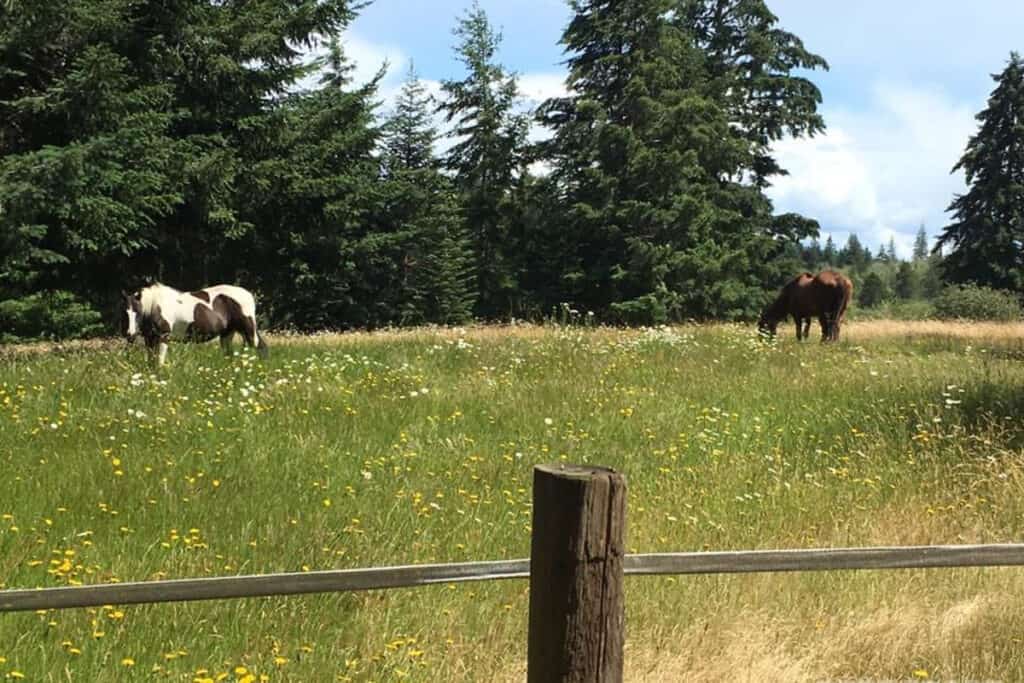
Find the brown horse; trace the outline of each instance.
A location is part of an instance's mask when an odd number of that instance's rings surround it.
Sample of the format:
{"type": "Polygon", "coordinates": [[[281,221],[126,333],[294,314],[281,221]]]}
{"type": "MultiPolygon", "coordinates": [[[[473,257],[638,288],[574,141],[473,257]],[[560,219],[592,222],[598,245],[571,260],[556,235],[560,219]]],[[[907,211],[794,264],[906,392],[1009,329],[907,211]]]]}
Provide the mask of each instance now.
{"type": "Polygon", "coordinates": [[[834,271],[824,271],[815,276],[806,272],[799,275],[785,285],[776,299],[764,310],[759,321],[759,330],[775,335],[779,322],[791,315],[795,321],[798,340],[807,339],[812,318],[818,318],[822,333],[822,341],[837,341],[853,289],[852,282],[841,274],[834,271]]]}

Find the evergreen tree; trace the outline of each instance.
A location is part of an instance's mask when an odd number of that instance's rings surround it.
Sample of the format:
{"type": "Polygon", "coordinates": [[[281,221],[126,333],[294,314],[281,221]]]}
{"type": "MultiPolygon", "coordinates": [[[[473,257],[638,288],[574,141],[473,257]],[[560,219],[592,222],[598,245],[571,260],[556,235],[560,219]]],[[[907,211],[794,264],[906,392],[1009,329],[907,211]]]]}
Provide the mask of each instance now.
{"type": "Polygon", "coordinates": [[[395,252],[393,262],[397,270],[391,274],[395,284],[386,290],[394,293],[393,308],[396,320],[405,323],[431,322],[444,324],[463,323],[471,319],[475,294],[473,283],[473,255],[469,239],[465,233],[455,190],[450,180],[440,172],[440,163],[432,151],[438,134],[431,121],[435,103],[411,67],[393,112],[386,125],[382,159],[386,180],[384,189],[386,218],[383,233],[392,236],[395,252]]]}
{"type": "Polygon", "coordinates": [[[862,245],[856,234],[851,233],[848,238],[847,243],[838,255],[838,265],[847,266],[856,271],[863,271],[869,262],[869,254],[862,245]]]}
{"type": "Polygon", "coordinates": [[[886,249],[886,259],[890,262],[895,263],[897,260],[896,250],[893,236],[892,238],[891,236],[886,249]]]}
{"type": "Polygon", "coordinates": [[[70,286],[98,305],[108,302],[121,283],[110,279],[112,271],[128,282],[140,275],[164,277],[189,287],[211,278],[231,279],[241,240],[255,225],[242,217],[244,206],[237,193],[248,170],[241,161],[250,154],[251,130],[283,119],[273,116],[274,100],[309,72],[302,54],[322,36],[338,35],[354,15],[349,0],[250,0],[240,12],[235,4],[211,0],[172,2],[108,0],[5,3],[0,24],[0,216],[0,299],[20,297],[33,290],[70,286]]]}
{"type": "Polygon", "coordinates": [[[987,107],[976,116],[980,126],[977,133],[970,138],[965,152],[953,170],[963,170],[969,187],[966,194],[956,196],[948,210],[954,214],[955,221],[944,228],[935,247],[949,245],[951,249],[943,263],[943,275],[948,282],[963,283],[971,281],[994,288],[1024,293],[1024,127],[1024,60],[1013,52],[1005,69],[993,77],[997,84],[988,101],[987,107]]]}
{"type": "Polygon", "coordinates": [[[377,302],[388,299],[377,289],[382,273],[393,267],[389,238],[377,236],[379,160],[374,156],[382,133],[376,123],[375,101],[380,74],[365,85],[353,87],[350,81],[351,68],[338,41],[333,41],[320,85],[311,92],[292,95],[277,102],[269,115],[252,119],[246,127],[251,139],[244,162],[248,170],[239,185],[244,220],[259,227],[246,236],[238,267],[266,293],[267,313],[274,323],[287,323],[301,329],[335,329],[382,324],[391,320],[391,310],[377,302]]]}
{"type": "Polygon", "coordinates": [[[510,241],[509,226],[513,209],[510,205],[510,197],[524,162],[528,117],[517,112],[518,91],[517,80],[494,60],[502,38],[491,26],[484,10],[475,2],[471,9],[459,21],[454,33],[458,40],[455,52],[467,71],[465,77],[460,81],[448,80],[441,85],[445,98],[442,108],[450,122],[455,124],[451,133],[457,141],[446,155],[446,165],[454,174],[455,182],[462,195],[466,225],[472,237],[476,258],[476,279],[479,292],[478,315],[487,318],[507,316],[518,285],[519,275],[513,266],[517,246],[510,241]]]}
{"type": "Polygon", "coordinates": [[[809,245],[803,250],[803,259],[804,265],[807,270],[817,270],[823,259],[823,255],[821,245],[818,237],[813,237],[809,245]]]}
{"type": "Polygon", "coordinates": [[[863,284],[859,287],[858,298],[858,303],[864,307],[871,307],[879,305],[887,299],[888,293],[884,282],[880,276],[874,272],[870,272],[864,279],[863,284]]]}
{"type": "Polygon", "coordinates": [[[831,235],[829,233],[824,247],[822,257],[825,263],[831,266],[839,265],[838,253],[831,235]]]}
{"type": "Polygon", "coordinates": [[[910,262],[902,261],[899,266],[894,279],[893,291],[896,297],[904,300],[915,299],[920,295],[920,283],[918,273],[914,266],[910,262]]]}
{"type": "Polygon", "coordinates": [[[922,223],[916,235],[913,250],[913,260],[915,263],[924,261],[928,256],[928,245],[927,234],[922,223]]]}
{"type": "Polygon", "coordinates": [[[689,316],[730,318],[751,315],[759,305],[762,281],[776,277],[769,264],[790,243],[815,234],[818,225],[797,216],[772,217],[772,206],[762,190],[769,178],[782,172],[770,154],[770,142],[785,134],[812,134],[822,127],[816,108],[820,96],[812,84],[789,73],[794,68],[821,66],[821,59],[806,51],[796,38],[780,30],[761,0],[717,2],[684,0],[573,1],[574,15],[562,38],[569,54],[569,96],[548,101],[540,110],[541,119],[555,134],[545,151],[553,169],[554,188],[567,209],[552,217],[550,230],[563,236],[562,298],[625,321],[654,322],[689,316]]]}
{"type": "Polygon", "coordinates": [[[880,244],[877,252],[876,260],[885,263],[889,261],[889,252],[884,244],[880,244]]]}
{"type": "Polygon", "coordinates": [[[920,279],[920,290],[923,297],[929,300],[933,300],[940,295],[944,287],[942,279],[942,257],[937,254],[932,254],[918,267],[921,268],[920,279]]]}

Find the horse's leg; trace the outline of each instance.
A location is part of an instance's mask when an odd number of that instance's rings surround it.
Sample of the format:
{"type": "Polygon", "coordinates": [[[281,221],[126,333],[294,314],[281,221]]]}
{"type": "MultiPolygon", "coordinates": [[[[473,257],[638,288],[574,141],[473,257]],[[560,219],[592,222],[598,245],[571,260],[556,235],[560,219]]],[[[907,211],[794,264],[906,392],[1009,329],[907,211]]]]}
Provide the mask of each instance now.
{"type": "Polygon", "coordinates": [[[256,338],[255,323],[251,318],[246,317],[242,319],[241,328],[241,332],[243,339],[244,346],[255,348],[257,344],[256,338]]]}
{"type": "Polygon", "coordinates": [[[803,319],[803,339],[809,339],[809,332],[811,325],[811,317],[807,317],[803,319]]]}
{"type": "Polygon", "coordinates": [[[165,341],[160,341],[158,347],[158,366],[162,366],[165,364],[168,347],[168,345],[165,341]]]}
{"type": "Polygon", "coordinates": [[[220,342],[222,349],[227,356],[231,356],[232,352],[232,342],[234,334],[234,330],[227,330],[222,332],[220,338],[220,342]]]}
{"type": "Polygon", "coordinates": [[[796,328],[796,337],[799,342],[802,339],[801,332],[801,319],[798,314],[794,314],[793,317],[795,322],[796,328]]]}

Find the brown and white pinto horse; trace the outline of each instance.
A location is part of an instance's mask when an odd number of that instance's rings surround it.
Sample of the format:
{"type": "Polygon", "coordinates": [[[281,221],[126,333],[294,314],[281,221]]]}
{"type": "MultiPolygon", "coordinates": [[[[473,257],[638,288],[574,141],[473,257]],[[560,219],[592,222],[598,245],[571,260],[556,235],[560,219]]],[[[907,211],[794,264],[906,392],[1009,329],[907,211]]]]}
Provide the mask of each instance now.
{"type": "Polygon", "coordinates": [[[815,276],[805,272],[797,276],[783,287],[778,297],[764,310],[759,321],[759,329],[773,336],[776,332],[778,323],[791,315],[796,323],[797,340],[808,339],[811,318],[818,318],[822,333],[822,341],[838,341],[841,326],[853,292],[852,281],[836,271],[824,271],[815,276]]]}
{"type": "Polygon", "coordinates": [[[269,354],[267,344],[256,330],[255,300],[252,294],[243,288],[229,285],[216,285],[192,292],[182,292],[162,284],[158,283],[146,287],[133,294],[124,294],[124,309],[121,322],[122,332],[131,343],[140,333],[150,351],[157,354],[159,365],[165,362],[168,342],[173,339],[202,342],[218,337],[225,352],[230,354],[234,333],[241,334],[246,345],[254,347],[263,358],[269,354]]]}

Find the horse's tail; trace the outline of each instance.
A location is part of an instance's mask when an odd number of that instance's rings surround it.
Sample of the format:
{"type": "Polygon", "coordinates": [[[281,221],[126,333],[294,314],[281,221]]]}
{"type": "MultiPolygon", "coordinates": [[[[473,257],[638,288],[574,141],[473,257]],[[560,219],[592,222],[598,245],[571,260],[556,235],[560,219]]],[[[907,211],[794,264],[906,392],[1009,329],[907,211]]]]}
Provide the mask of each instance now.
{"type": "Polygon", "coordinates": [[[840,276],[837,282],[837,286],[831,312],[831,340],[838,342],[841,324],[844,320],[846,312],[852,296],[852,283],[847,277],[840,276]]]}

